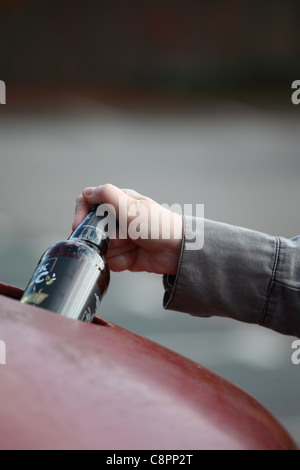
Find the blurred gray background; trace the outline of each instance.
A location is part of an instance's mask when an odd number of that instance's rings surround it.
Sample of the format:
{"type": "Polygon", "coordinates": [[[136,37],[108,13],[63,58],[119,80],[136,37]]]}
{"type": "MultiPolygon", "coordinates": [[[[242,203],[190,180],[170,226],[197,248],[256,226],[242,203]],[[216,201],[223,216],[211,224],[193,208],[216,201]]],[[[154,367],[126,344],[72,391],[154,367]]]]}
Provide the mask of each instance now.
{"type": "MultiPolygon", "coordinates": [[[[300,108],[291,103],[291,83],[299,77],[297,65],[300,48],[298,25],[300,5],[292,1],[266,1],[261,5],[248,1],[189,2],[189,9],[184,1],[138,2],[87,2],[17,0],[0,2],[0,77],[7,85],[7,104],[0,107],[0,281],[25,288],[43,250],[70,235],[76,197],[84,187],[110,182],[121,187],[132,188],[162,203],[205,204],[205,217],[286,237],[299,235],[300,108]]],[[[177,351],[228,379],[255,397],[279,419],[300,445],[300,367],[291,362],[293,339],[256,326],[218,318],[201,319],[162,309],[163,290],[161,277],[156,275],[125,273],[112,274],[110,288],[100,307],[100,316],[177,351]]]]}

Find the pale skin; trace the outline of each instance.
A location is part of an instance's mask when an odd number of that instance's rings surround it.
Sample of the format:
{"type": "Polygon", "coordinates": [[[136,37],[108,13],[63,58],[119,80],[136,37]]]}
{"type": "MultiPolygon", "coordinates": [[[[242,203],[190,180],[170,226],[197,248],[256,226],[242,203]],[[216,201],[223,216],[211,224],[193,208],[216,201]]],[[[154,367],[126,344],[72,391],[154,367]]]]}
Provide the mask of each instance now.
{"type": "MultiPolygon", "coordinates": [[[[127,231],[127,239],[111,239],[106,257],[110,269],[117,272],[128,270],[134,272],[144,271],[159,274],[176,274],[181,252],[182,239],[177,238],[174,234],[182,233],[182,216],[176,213],[169,211],[170,221],[170,235],[167,239],[162,237],[162,231],[160,226],[158,239],[151,238],[150,229],[148,238],[142,238],[132,239],[127,231]]],[[[85,188],[82,193],[76,200],[75,216],[72,227],[73,231],[85,217],[87,214],[91,205],[98,204],[110,204],[115,208],[117,219],[120,219],[120,199],[126,197],[127,205],[127,209],[135,207],[139,212],[139,207],[143,206],[144,210],[140,212],[148,219],[148,227],[151,227],[151,217],[158,216],[160,221],[164,212],[168,210],[148,197],[142,195],[131,189],[121,189],[111,184],[106,184],[101,186],[85,188]]],[[[132,219],[127,213],[128,228],[132,219]]]]}

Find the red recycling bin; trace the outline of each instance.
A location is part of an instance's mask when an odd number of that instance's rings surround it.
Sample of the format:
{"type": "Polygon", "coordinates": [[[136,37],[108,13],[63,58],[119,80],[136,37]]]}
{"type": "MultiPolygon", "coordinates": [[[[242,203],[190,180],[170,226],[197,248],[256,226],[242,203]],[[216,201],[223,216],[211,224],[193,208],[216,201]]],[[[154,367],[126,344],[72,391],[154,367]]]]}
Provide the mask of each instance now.
{"type": "Polygon", "coordinates": [[[72,320],[33,306],[21,304],[18,300],[22,294],[22,290],[0,283],[0,340],[5,347],[6,359],[0,366],[0,449],[103,449],[107,450],[148,449],[206,449],[242,449],[247,450],[298,449],[290,436],[274,416],[252,397],[228,381],[191,360],[164,347],[105,320],[97,318],[93,324],[72,320]]]}

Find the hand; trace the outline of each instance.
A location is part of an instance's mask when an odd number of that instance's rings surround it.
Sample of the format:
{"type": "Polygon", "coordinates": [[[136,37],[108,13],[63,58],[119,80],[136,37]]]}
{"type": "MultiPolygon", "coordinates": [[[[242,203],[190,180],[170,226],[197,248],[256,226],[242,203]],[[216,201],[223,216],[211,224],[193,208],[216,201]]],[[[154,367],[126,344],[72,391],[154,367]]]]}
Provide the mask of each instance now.
{"type": "Polygon", "coordinates": [[[120,223],[125,220],[126,227],[119,228],[127,234],[125,239],[118,238],[111,239],[106,257],[111,271],[119,271],[128,270],[134,272],[143,271],[161,274],[176,274],[180,256],[182,240],[182,216],[165,208],[149,198],[129,189],[121,189],[110,184],[106,184],[102,186],[86,188],[76,201],[75,217],[72,228],[74,230],[85,217],[91,205],[98,204],[109,204],[113,206],[116,212],[116,216],[120,223]],[[140,236],[136,237],[137,233],[137,220],[141,228],[140,236]],[[155,239],[153,235],[153,227],[157,229],[155,239]]]}

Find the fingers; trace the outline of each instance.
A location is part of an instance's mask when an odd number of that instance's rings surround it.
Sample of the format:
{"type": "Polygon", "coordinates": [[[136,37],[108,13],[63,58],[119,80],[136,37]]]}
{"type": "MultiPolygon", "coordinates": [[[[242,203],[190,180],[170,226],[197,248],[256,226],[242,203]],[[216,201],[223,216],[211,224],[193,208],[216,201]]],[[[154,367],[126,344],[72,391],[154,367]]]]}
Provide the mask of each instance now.
{"type": "Polygon", "coordinates": [[[137,257],[137,246],[133,242],[129,241],[119,241],[115,245],[113,244],[114,240],[112,240],[109,247],[106,257],[109,267],[112,271],[119,272],[125,270],[130,270],[135,261],[137,257]]]}
{"type": "Polygon", "coordinates": [[[127,227],[131,220],[140,212],[144,215],[145,220],[148,221],[148,217],[150,213],[150,206],[153,201],[150,198],[146,197],[131,189],[121,189],[111,184],[107,184],[97,187],[89,187],[84,189],[82,194],[77,198],[76,203],[75,217],[74,219],[72,228],[74,230],[87,214],[90,206],[96,204],[100,205],[104,204],[114,209],[116,216],[120,223],[120,229],[122,233],[121,239],[122,238],[127,236],[127,227]]]}
{"type": "Polygon", "coordinates": [[[108,251],[106,255],[106,259],[108,260],[117,256],[133,250],[136,248],[136,244],[130,240],[129,239],[121,240],[117,239],[113,239],[109,241],[111,242],[110,243],[108,251]]]}
{"type": "Polygon", "coordinates": [[[130,198],[137,199],[141,200],[141,199],[145,200],[149,200],[149,198],[145,196],[142,195],[136,191],[131,189],[123,189],[122,191],[127,194],[130,198]]]}
{"type": "Polygon", "coordinates": [[[91,205],[96,204],[109,204],[113,205],[117,210],[118,206],[118,200],[120,196],[124,196],[124,192],[117,187],[111,184],[107,184],[92,188],[94,187],[85,188],[83,192],[83,196],[86,201],[91,205]]]}
{"type": "Polygon", "coordinates": [[[84,199],[82,194],[77,197],[76,202],[75,210],[75,214],[72,226],[72,228],[73,232],[76,228],[82,221],[86,216],[89,210],[89,206],[88,202],[84,199]]]}
{"type": "Polygon", "coordinates": [[[137,256],[137,251],[136,249],[121,254],[109,259],[108,260],[108,264],[111,271],[117,272],[126,271],[124,270],[134,271],[134,266],[137,256]]]}
{"type": "Polygon", "coordinates": [[[88,187],[84,189],[81,195],[77,197],[76,202],[75,211],[75,215],[72,227],[73,231],[85,217],[89,211],[89,207],[94,204],[111,204],[115,207],[118,206],[118,198],[123,192],[118,188],[109,184],[104,185],[96,187],[88,187]]]}
{"type": "Polygon", "coordinates": [[[123,190],[111,184],[106,184],[101,186],[85,188],[81,196],[78,197],[76,201],[76,207],[74,224],[81,220],[87,213],[90,206],[94,204],[108,204],[113,206],[116,212],[117,217],[119,218],[120,209],[124,209],[128,210],[129,207],[138,200],[146,201],[151,199],[141,195],[134,190],[128,189],[123,190]]]}

